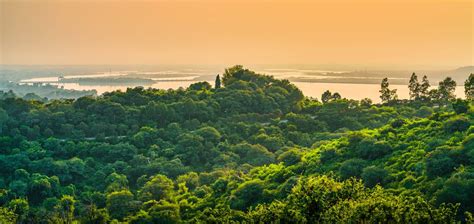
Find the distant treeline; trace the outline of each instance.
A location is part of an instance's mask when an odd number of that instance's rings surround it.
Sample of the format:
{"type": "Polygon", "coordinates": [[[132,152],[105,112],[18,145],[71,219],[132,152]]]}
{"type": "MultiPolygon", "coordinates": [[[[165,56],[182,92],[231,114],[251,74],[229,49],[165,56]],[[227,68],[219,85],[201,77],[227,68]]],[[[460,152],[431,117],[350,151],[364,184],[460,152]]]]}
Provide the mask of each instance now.
{"type": "Polygon", "coordinates": [[[31,100],[42,100],[40,101],[51,99],[75,99],[86,96],[93,96],[97,95],[97,90],[74,90],[64,89],[54,85],[46,84],[21,84],[10,82],[0,82],[0,95],[13,94],[31,100]]]}
{"type": "Polygon", "coordinates": [[[90,86],[99,85],[145,85],[143,86],[150,85],[155,83],[157,82],[151,79],[140,78],[124,77],[102,77],[100,78],[63,78],[59,80],[59,83],[77,83],[80,85],[92,85],[90,86]]]}

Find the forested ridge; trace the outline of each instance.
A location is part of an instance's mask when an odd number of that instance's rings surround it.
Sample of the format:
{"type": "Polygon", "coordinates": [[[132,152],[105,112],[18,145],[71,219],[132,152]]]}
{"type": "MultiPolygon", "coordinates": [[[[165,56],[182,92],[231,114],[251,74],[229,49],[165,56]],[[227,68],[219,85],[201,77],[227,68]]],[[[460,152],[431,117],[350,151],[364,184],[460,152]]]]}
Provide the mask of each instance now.
{"type": "Polygon", "coordinates": [[[474,202],[474,74],[465,83],[466,99],[456,99],[453,94],[456,83],[448,77],[433,91],[426,76],[420,83],[415,73],[410,80],[410,100],[400,100],[385,78],[381,85],[381,104],[373,104],[368,98],[360,101],[346,99],[337,93],[325,92],[320,101],[306,97],[290,82],[255,73],[240,66],[225,69],[222,78],[217,76],[214,86],[206,82],[194,83],[188,89],[166,90],[135,88],[72,100],[35,101],[18,98],[13,95],[0,94],[0,223],[352,223],[434,223],[473,222],[474,202]]]}

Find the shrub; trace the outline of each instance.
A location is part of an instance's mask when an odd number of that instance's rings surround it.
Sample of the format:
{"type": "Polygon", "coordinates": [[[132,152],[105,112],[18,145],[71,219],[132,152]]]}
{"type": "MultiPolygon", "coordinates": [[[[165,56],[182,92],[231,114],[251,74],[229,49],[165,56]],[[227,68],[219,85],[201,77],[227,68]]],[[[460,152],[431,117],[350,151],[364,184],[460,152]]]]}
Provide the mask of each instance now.
{"type": "Polygon", "coordinates": [[[388,171],[382,168],[374,166],[370,166],[363,169],[361,176],[363,180],[365,185],[368,187],[373,187],[378,184],[383,185],[388,175],[388,171]]]}
{"type": "Polygon", "coordinates": [[[448,153],[444,150],[437,149],[429,153],[426,159],[426,169],[428,177],[433,178],[451,173],[456,165],[452,158],[449,157],[448,153]]]}
{"type": "Polygon", "coordinates": [[[461,116],[457,116],[449,119],[444,123],[444,127],[445,129],[448,133],[461,132],[468,130],[470,126],[470,122],[469,121],[466,117],[461,116]]]}
{"type": "Polygon", "coordinates": [[[366,161],[361,159],[351,159],[343,162],[340,167],[339,172],[340,176],[344,179],[348,179],[352,177],[355,177],[360,178],[361,176],[362,171],[366,164],[366,161]]]}

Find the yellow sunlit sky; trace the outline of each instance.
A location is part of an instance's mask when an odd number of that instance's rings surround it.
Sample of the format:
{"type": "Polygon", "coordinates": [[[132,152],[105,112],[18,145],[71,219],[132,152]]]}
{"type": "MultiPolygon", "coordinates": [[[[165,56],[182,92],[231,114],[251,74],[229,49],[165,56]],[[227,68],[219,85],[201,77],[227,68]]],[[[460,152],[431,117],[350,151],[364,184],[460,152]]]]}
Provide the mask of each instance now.
{"type": "Polygon", "coordinates": [[[474,0],[458,0],[440,1],[436,0],[362,1],[337,0],[333,1],[219,1],[204,0],[180,1],[27,1],[0,0],[0,64],[241,64],[339,64],[390,65],[462,66],[474,64],[473,13],[474,0]]]}

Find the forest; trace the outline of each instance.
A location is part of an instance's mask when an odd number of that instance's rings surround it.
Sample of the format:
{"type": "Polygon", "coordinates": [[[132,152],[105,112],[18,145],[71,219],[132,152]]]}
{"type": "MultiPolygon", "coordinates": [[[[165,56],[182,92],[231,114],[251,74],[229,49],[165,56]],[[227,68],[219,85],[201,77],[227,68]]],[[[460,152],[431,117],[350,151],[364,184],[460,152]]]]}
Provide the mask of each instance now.
{"type": "Polygon", "coordinates": [[[16,97],[14,93],[0,95],[0,223],[128,223],[132,224],[153,223],[465,223],[474,222],[474,73],[464,83],[465,97],[453,95],[457,83],[448,77],[432,88],[426,75],[419,82],[417,74],[412,73],[408,87],[411,99],[400,100],[386,78],[382,80],[380,91],[382,103],[373,103],[369,98],[358,101],[327,91],[318,99],[305,97],[299,89],[288,81],[257,73],[238,65],[228,68],[214,83],[198,82],[185,89],[165,90],[138,87],[75,99],[43,100],[16,97]]]}
{"type": "Polygon", "coordinates": [[[31,83],[31,84],[11,82],[4,82],[0,79],[0,98],[10,97],[14,95],[17,97],[21,97],[28,100],[46,101],[56,99],[75,99],[86,96],[97,95],[97,90],[77,90],[65,89],[62,87],[56,85],[37,83],[31,83]]]}

